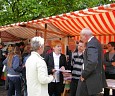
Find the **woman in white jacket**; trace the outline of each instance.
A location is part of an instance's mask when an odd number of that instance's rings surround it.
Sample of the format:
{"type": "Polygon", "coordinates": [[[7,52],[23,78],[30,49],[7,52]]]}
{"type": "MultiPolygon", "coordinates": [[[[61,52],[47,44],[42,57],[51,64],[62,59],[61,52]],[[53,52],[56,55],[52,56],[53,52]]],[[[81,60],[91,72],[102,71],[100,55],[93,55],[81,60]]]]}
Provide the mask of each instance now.
{"type": "Polygon", "coordinates": [[[25,66],[26,64],[26,74],[27,84],[27,88],[28,96],[49,96],[48,91],[48,83],[49,83],[55,78],[51,75],[48,75],[47,66],[45,62],[41,56],[39,55],[43,53],[44,49],[44,39],[40,37],[35,37],[33,38],[32,38],[31,42],[31,46],[33,51],[32,51],[30,56],[27,60],[25,66]]]}

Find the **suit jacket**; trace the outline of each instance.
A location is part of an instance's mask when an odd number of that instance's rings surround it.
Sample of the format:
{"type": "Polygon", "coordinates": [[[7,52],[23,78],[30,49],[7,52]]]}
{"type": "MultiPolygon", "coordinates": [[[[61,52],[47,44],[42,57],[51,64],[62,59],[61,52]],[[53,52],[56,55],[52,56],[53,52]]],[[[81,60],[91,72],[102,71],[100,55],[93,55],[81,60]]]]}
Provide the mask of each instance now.
{"type": "Polygon", "coordinates": [[[101,45],[99,41],[94,37],[87,43],[86,48],[84,55],[84,69],[82,73],[82,76],[85,80],[88,91],[88,94],[91,95],[96,94],[102,91],[102,87],[103,88],[107,86],[104,72],[103,65],[103,53],[101,45]]]}
{"type": "MultiPolygon", "coordinates": [[[[47,54],[45,55],[45,59],[48,69],[48,74],[53,74],[52,71],[53,68],[54,70],[54,63],[53,52],[49,53],[51,54],[47,54]]],[[[61,54],[60,58],[59,61],[60,59],[59,63],[59,67],[60,69],[63,65],[65,68],[67,67],[66,58],[64,54],[61,54]]],[[[60,75],[59,79],[60,77],[60,81],[63,85],[63,76],[61,72],[60,71],[60,75]]]]}

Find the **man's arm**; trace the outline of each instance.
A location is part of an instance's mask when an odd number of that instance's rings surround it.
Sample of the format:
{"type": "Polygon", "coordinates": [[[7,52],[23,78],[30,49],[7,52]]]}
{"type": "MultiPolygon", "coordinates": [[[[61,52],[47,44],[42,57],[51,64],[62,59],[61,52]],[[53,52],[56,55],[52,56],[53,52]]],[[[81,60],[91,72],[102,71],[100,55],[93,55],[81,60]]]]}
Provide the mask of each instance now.
{"type": "Polygon", "coordinates": [[[84,62],[84,64],[86,64],[81,76],[82,75],[81,78],[82,80],[87,79],[93,72],[95,72],[95,69],[96,69],[98,63],[98,49],[96,47],[88,47],[88,49],[87,49],[87,62],[84,62]],[[87,63],[87,64],[86,63],[87,63]]]}

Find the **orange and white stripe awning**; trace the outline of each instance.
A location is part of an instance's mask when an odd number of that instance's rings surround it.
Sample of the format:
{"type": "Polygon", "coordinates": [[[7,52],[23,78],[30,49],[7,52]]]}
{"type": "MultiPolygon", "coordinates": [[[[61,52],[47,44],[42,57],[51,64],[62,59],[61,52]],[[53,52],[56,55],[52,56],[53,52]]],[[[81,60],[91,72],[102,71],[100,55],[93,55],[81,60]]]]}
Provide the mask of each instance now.
{"type": "Polygon", "coordinates": [[[109,41],[115,41],[115,3],[111,3],[113,4],[109,4],[92,8],[87,9],[73,12],[63,14],[55,16],[53,16],[45,18],[34,20],[26,22],[17,23],[9,25],[3,26],[0,27],[0,30],[1,34],[4,30],[5,31],[15,36],[21,36],[23,38],[29,38],[35,35],[36,28],[38,31],[47,32],[48,37],[46,38],[55,38],[56,36],[61,38],[67,36],[78,36],[77,38],[79,39],[79,35],[80,32],[83,28],[88,27],[92,30],[94,35],[100,40],[104,43],[106,43],[109,41]],[[46,25],[47,23],[48,28],[44,30],[45,23],[46,25]],[[24,28],[20,27],[24,25],[26,28],[22,27],[24,28]],[[14,32],[16,31],[16,32],[20,31],[18,34],[14,32]],[[30,28],[31,30],[31,32],[29,32],[30,28]],[[18,27],[18,28],[16,27],[17,25],[18,27]],[[29,27],[29,30],[28,29],[29,27]]]}
{"type": "Polygon", "coordinates": [[[114,34],[115,36],[115,4],[108,4],[110,5],[97,7],[91,9],[91,8],[89,9],[73,12],[65,14],[64,14],[59,18],[63,20],[61,20],[51,23],[60,29],[65,32],[68,32],[74,36],[77,35],[79,35],[79,33],[82,29],[83,28],[88,27],[93,31],[94,35],[112,35],[114,34]]]}

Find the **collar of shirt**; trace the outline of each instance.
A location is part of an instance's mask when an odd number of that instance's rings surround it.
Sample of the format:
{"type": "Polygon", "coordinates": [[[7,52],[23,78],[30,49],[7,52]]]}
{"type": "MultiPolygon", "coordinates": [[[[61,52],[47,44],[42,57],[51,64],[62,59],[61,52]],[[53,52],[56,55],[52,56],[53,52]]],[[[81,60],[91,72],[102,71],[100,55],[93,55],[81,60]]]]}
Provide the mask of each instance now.
{"type": "Polygon", "coordinates": [[[95,36],[91,36],[88,40],[88,43],[93,37],[95,36]]]}
{"type": "Polygon", "coordinates": [[[53,52],[53,56],[56,57],[60,57],[61,54],[57,54],[59,55],[55,54],[55,52],[53,52]]]}

